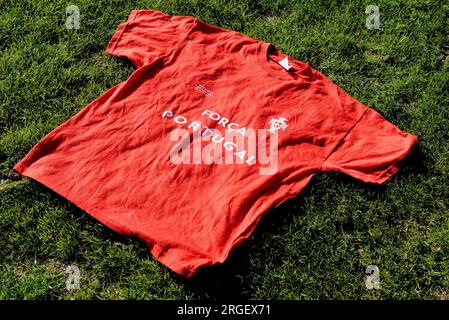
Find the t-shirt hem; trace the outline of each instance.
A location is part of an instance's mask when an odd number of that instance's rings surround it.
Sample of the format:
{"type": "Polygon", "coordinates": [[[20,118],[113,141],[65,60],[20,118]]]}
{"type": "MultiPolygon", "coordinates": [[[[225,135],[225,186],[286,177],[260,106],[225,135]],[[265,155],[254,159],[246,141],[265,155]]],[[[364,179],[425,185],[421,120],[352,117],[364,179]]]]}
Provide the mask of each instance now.
{"type": "Polygon", "coordinates": [[[131,231],[121,224],[118,223],[111,219],[104,218],[94,209],[83,204],[76,200],[71,196],[62,190],[54,183],[42,177],[32,168],[26,164],[22,162],[17,163],[13,168],[13,170],[25,177],[32,179],[40,183],[67,200],[76,206],[83,211],[87,213],[94,218],[104,225],[108,227],[118,233],[125,236],[128,235],[132,235],[131,231]]]}
{"type": "Polygon", "coordinates": [[[404,160],[411,154],[415,147],[418,143],[418,139],[415,135],[407,134],[407,144],[405,145],[403,154],[392,162],[387,168],[376,175],[369,175],[359,174],[356,170],[349,173],[338,168],[328,167],[324,161],[321,171],[328,171],[326,170],[341,172],[349,175],[364,182],[368,183],[383,184],[392,178],[401,168],[404,160]]]}
{"type": "Polygon", "coordinates": [[[146,245],[148,245],[151,253],[155,259],[168,268],[172,271],[178,274],[183,277],[187,278],[191,278],[199,272],[200,266],[193,268],[175,262],[170,254],[164,253],[167,250],[156,243],[150,243],[146,245]]]}
{"type": "Polygon", "coordinates": [[[342,134],[339,138],[334,144],[334,145],[331,149],[331,150],[324,158],[319,168],[320,171],[326,171],[326,168],[325,170],[327,160],[333,155],[336,150],[344,140],[351,132],[362,120],[365,116],[365,115],[371,110],[367,108],[361,115],[349,128],[346,132],[342,134]]]}
{"type": "MultiPolygon", "coordinates": [[[[53,183],[42,177],[31,168],[22,162],[20,162],[13,167],[13,170],[25,177],[35,180],[72,203],[80,209],[94,218],[99,222],[114,231],[123,236],[127,236],[134,235],[132,231],[127,229],[126,227],[110,219],[105,218],[101,215],[93,208],[87,206],[81,203],[59,188],[53,183]]],[[[180,275],[186,278],[191,278],[198,272],[199,268],[191,268],[175,262],[171,255],[167,253],[166,249],[158,244],[136,236],[145,242],[154,258],[171,270],[180,275]]]]}
{"type": "Polygon", "coordinates": [[[408,140],[407,146],[405,147],[405,151],[402,155],[402,156],[398,158],[385,170],[378,175],[375,179],[375,183],[382,184],[386,182],[392,178],[401,168],[404,160],[411,154],[415,147],[418,143],[418,138],[415,136],[411,134],[407,134],[408,140]]]}

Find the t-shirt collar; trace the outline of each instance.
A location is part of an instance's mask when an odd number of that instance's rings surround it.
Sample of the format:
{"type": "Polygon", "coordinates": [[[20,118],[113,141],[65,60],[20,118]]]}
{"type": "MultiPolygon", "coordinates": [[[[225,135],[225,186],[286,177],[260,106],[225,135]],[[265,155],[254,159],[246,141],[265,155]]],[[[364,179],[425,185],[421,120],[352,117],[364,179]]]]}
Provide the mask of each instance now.
{"type": "Polygon", "coordinates": [[[267,76],[283,80],[299,80],[297,79],[310,80],[313,76],[313,70],[307,63],[299,61],[288,56],[276,48],[272,43],[261,41],[259,41],[257,51],[257,60],[258,64],[262,70],[267,76]],[[292,66],[291,70],[287,70],[278,63],[286,57],[288,57],[288,64],[292,66]]]}

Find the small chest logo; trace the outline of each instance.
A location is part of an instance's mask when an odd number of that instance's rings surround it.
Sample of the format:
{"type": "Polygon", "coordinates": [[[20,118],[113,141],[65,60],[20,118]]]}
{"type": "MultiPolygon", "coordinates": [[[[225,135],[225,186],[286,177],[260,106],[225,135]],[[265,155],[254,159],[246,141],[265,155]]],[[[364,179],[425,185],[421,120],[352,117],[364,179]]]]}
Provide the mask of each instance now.
{"type": "Polygon", "coordinates": [[[200,84],[195,84],[195,86],[194,86],[196,90],[208,98],[212,98],[214,96],[214,92],[213,92],[205,87],[204,85],[200,84]]]}
{"type": "Polygon", "coordinates": [[[278,118],[272,118],[269,122],[270,128],[268,131],[272,133],[275,133],[279,130],[285,130],[288,126],[287,121],[289,121],[285,118],[280,117],[278,118]]]}

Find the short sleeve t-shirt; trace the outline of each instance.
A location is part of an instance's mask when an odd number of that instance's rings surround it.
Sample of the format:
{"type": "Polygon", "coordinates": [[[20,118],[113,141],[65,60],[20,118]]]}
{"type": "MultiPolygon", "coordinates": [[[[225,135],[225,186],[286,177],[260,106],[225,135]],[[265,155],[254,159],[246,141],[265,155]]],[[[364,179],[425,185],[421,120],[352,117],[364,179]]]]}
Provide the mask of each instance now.
{"type": "Polygon", "coordinates": [[[122,235],[139,237],[149,248],[154,257],[181,276],[190,277],[202,267],[222,263],[233,249],[249,237],[263,215],[271,208],[300,193],[315,173],[332,170],[342,172],[368,183],[383,183],[394,174],[418,140],[414,135],[402,132],[378,113],[354,99],[321,73],[305,63],[287,56],[270,43],[253,39],[243,34],[213,26],[191,16],[171,16],[155,10],[133,10],[125,23],[120,24],[107,47],[107,54],[130,59],[137,69],[130,77],[107,91],[42,139],[14,168],[18,172],[47,186],[104,224],[122,235]]]}

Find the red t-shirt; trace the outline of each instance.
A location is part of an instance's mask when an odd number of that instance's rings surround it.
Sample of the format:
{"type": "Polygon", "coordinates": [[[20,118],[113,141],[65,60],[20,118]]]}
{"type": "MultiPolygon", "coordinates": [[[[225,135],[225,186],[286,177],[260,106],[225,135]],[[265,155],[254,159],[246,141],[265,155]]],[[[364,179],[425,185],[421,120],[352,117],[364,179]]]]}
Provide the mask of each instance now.
{"type": "Polygon", "coordinates": [[[14,169],[23,175],[36,180],[63,196],[110,228],[123,235],[138,237],[148,245],[153,255],[172,270],[186,277],[193,276],[199,268],[223,262],[234,248],[248,238],[261,218],[269,209],[298,194],[316,173],[331,170],[343,172],[365,182],[383,183],[398,170],[399,164],[417,142],[415,135],[402,132],[376,112],[351,97],[317,70],[280,52],[273,44],[253,39],[240,33],[216,27],[190,16],[170,16],[154,10],[133,10],[126,22],[119,25],[107,48],[109,54],[130,59],[137,69],[128,79],[105,92],[82,110],[43,138],[14,169]],[[224,146],[225,153],[233,152],[237,161],[232,164],[222,162],[184,161],[190,156],[183,156],[181,162],[176,163],[171,159],[179,142],[171,136],[176,129],[203,133],[200,138],[212,136],[203,132],[233,132],[245,136],[249,130],[267,129],[276,134],[278,151],[275,171],[262,173],[261,158],[245,142],[240,150],[226,140],[215,139],[215,146],[224,146]]]}

